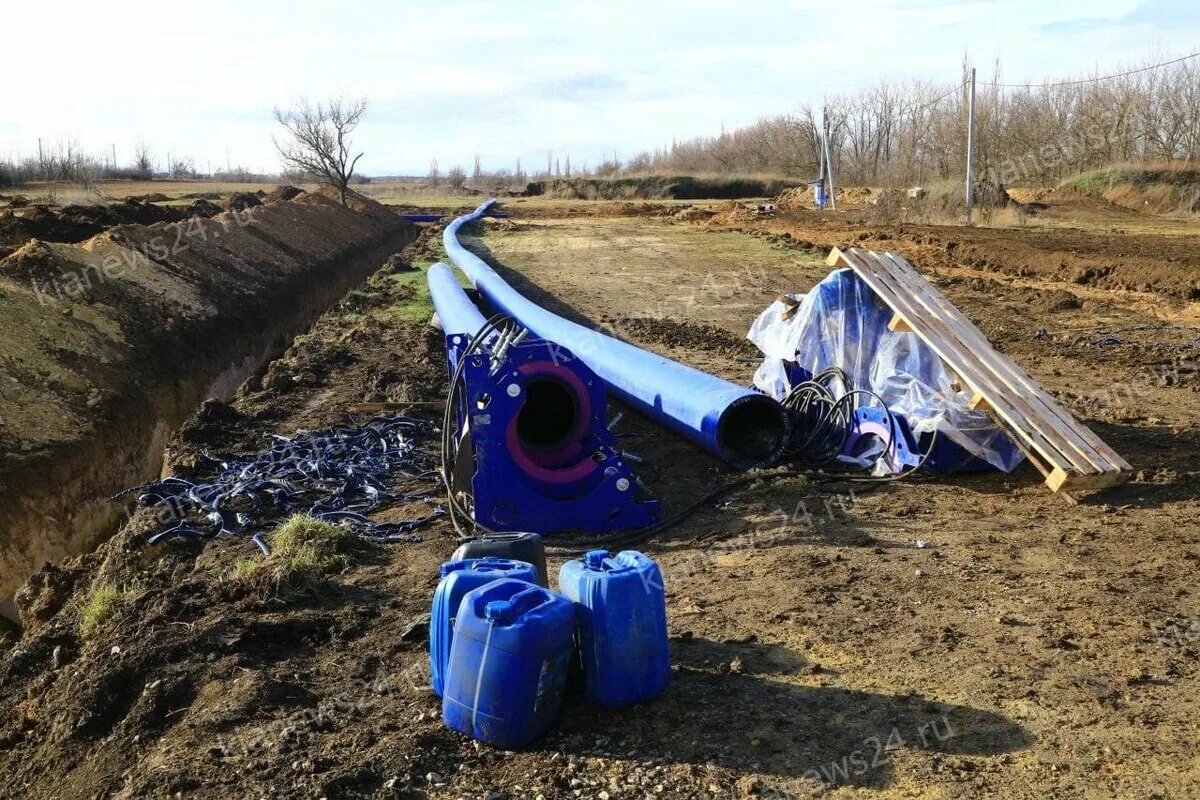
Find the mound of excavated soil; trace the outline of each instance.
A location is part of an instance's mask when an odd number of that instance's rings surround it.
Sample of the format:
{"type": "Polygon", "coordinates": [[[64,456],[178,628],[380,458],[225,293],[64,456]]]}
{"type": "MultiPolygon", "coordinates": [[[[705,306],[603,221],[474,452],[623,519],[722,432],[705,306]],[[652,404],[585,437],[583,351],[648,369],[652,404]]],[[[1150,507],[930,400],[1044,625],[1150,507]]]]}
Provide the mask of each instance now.
{"type": "MultiPolygon", "coordinates": [[[[402,670],[426,662],[419,622],[428,594],[426,583],[453,546],[449,538],[431,533],[426,543],[383,546],[362,543],[348,549],[347,560],[358,575],[334,574],[309,593],[262,598],[233,577],[237,562],[257,552],[246,539],[224,538],[203,545],[179,539],[147,547],[144,534],[163,527],[144,509],[99,550],[42,570],[19,592],[18,603],[25,629],[19,645],[0,653],[0,702],[10,713],[0,714],[0,771],[20,796],[32,797],[175,793],[243,796],[266,779],[292,791],[313,783],[315,773],[290,767],[297,760],[320,764],[331,798],[379,788],[387,777],[325,760],[341,750],[359,762],[366,739],[345,751],[346,742],[308,738],[320,728],[331,733],[330,722],[283,721],[303,711],[303,679],[287,671],[330,670],[325,686],[355,705],[370,697],[379,704],[371,739],[383,746],[382,731],[406,727],[416,695],[427,698],[416,669],[410,682],[402,670]],[[102,585],[124,588],[119,605],[85,636],[80,627],[80,608],[102,585]],[[179,759],[160,760],[146,749],[181,750],[179,759]],[[255,743],[263,724],[278,731],[255,743]],[[359,663],[353,670],[343,669],[345,657],[359,663]]],[[[272,364],[269,374],[294,376],[284,389],[247,382],[232,403],[206,402],[172,440],[168,469],[174,473],[200,449],[259,449],[265,434],[343,423],[347,405],[367,399],[426,402],[444,398],[446,376],[442,335],[423,320],[397,320],[392,316],[414,290],[384,269],[367,283],[354,305],[339,302],[272,364]]],[[[412,730],[405,740],[384,744],[420,758],[424,731],[412,730]]],[[[435,244],[440,231],[432,228],[400,257],[416,260],[435,244]]],[[[397,477],[400,486],[415,490],[432,489],[432,476],[397,477]]],[[[331,210],[321,203],[287,210],[296,222],[311,221],[310,212],[331,210]]],[[[429,508],[418,503],[384,512],[412,516],[429,508]]]]}
{"type": "Polygon", "coordinates": [[[702,220],[703,225],[715,228],[754,222],[763,219],[764,215],[755,207],[736,202],[730,202],[718,208],[715,213],[702,220]]]}
{"type": "Polygon", "coordinates": [[[605,203],[597,205],[594,210],[594,216],[620,217],[627,216],[669,216],[674,213],[674,209],[663,204],[644,202],[621,202],[617,203],[605,203]]]}
{"type": "Polygon", "coordinates": [[[8,247],[9,251],[33,238],[54,242],[79,242],[116,225],[131,224],[149,225],[166,222],[179,222],[195,217],[210,217],[219,212],[219,208],[210,203],[196,203],[189,206],[161,206],[151,202],[131,198],[119,203],[88,206],[71,205],[56,209],[40,205],[0,213],[0,247],[8,247]]]}
{"type": "Polygon", "coordinates": [[[291,200],[303,193],[303,190],[291,185],[281,185],[272,190],[263,198],[264,202],[277,202],[291,200]]]}
{"type": "Polygon", "coordinates": [[[814,208],[813,191],[808,185],[787,190],[777,196],[774,200],[777,209],[784,211],[806,210],[814,208]]]}
{"type": "Polygon", "coordinates": [[[266,195],[260,191],[258,192],[244,192],[232,194],[225,203],[227,209],[233,211],[243,211],[263,204],[266,195]]]}
{"type": "Polygon", "coordinates": [[[678,211],[672,216],[677,219],[688,222],[702,222],[714,216],[716,212],[706,209],[692,206],[678,211]]]}
{"type": "Polygon", "coordinates": [[[1059,187],[1063,194],[1084,196],[1126,209],[1154,214],[1186,215],[1200,212],[1200,168],[1185,162],[1178,162],[1169,165],[1138,167],[1119,167],[1086,173],[1067,181],[1059,187]]]}
{"type": "Polygon", "coordinates": [[[114,525],[116,510],[105,502],[109,494],[157,473],[165,438],[205,396],[226,397],[285,342],[400,244],[415,235],[415,229],[380,204],[356,196],[349,208],[322,194],[305,194],[295,200],[180,222],[118,226],[79,245],[32,241],[0,262],[0,556],[0,600],[42,563],[84,550],[114,525]]]}
{"type": "Polygon", "coordinates": [[[665,318],[642,317],[605,320],[615,331],[644,345],[661,345],[669,347],[679,347],[736,356],[754,356],[759,354],[758,348],[745,338],[737,336],[722,328],[708,324],[692,322],[681,322],[665,318]]]}

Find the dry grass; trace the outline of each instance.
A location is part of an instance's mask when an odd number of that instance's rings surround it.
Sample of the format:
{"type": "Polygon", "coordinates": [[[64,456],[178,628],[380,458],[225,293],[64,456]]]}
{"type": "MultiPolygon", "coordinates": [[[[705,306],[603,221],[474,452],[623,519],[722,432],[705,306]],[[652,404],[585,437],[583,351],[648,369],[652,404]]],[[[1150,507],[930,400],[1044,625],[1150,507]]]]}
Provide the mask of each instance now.
{"type": "Polygon", "coordinates": [[[107,619],[123,606],[134,600],[143,593],[144,587],[138,583],[133,583],[120,587],[110,583],[103,583],[94,587],[79,609],[78,620],[80,635],[85,638],[90,635],[107,619]]]}
{"type": "Polygon", "coordinates": [[[296,514],[278,527],[271,538],[272,552],[267,558],[241,559],[234,564],[231,576],[235,581],[249,584],[261,594],[289,599],[304,595],[314,594],[326,581],[328,576],[345,568],[350,563],[345,553],[351,536],[343,528],[303,514],[296,514]]]}

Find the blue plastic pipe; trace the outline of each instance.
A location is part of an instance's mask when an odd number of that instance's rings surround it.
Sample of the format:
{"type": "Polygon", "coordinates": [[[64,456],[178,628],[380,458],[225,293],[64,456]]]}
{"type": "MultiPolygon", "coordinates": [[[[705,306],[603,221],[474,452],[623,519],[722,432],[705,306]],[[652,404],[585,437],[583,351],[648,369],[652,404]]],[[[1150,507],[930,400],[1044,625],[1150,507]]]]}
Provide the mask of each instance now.
{"type": "Polygon", "coordinates": [[[622,400],[739,469],[770,465],[782,455],[790,432],[790,420],[779,403],[762,394],[585,327],[545,310],[518,293],[481,259],[461,245],[457,235],[461,227],[483,217],[496,200],[492,199],[479,206],[474,212],[457,218],[444,229],[443,240],[451,261],[465,273],[473,285],[496,310],[509,315],[540,338],[555,342],[583,360],[622,400]]]}
{"type": "Polygon", "coordinates": [[[433,303],[445,336],[460,335],[471,338],[486,325],[486,319],[466,294],[450,267],[443,263],[436,263],[427,271],[427,281],[433,303]]]}

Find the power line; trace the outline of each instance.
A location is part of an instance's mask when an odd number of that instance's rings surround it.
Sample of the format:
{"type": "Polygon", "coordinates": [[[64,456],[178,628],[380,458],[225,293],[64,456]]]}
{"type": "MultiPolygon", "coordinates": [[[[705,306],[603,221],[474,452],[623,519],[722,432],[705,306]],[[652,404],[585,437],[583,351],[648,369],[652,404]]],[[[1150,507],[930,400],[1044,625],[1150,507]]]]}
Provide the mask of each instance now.
{"type": "Polygon", "coordinates": [[[944,94],[927,103],[918,110],[923,110],[938,103],[942,100],[958,92],[961,92],[965,85],[965,81],[957,85],[944,94]]]}
{"type": "Polygon", "coordinates": [[[1013,84],[989,82],[981,82],[982,85],[1001,88],[1043,88],[1080,85],[1118,78],[1153,70],[1185,61],[1200,56],[1200,51],[1195,53],[1168,61],[1116,74],[1086,79],[1036,84],[1030,83],[1019,83],[1013,84]]]}

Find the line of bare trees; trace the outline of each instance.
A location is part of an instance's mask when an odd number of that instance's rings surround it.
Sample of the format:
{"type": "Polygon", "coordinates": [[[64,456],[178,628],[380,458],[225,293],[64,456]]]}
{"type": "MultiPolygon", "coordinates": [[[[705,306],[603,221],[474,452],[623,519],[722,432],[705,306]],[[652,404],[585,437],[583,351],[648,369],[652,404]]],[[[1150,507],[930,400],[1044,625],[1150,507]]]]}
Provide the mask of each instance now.
{"type": "MultiPolygon", "coordinates": [[[[1010,185],[1055,182],[1080,172],[1121,162],[1176,162],[1200,159],[1200,60],[1189,60],[1158,69],[1101,80],[1034,87],[1004,86],[999,62],[989,77],[979,79],[976,106],[977,174],[994,182],[1010,185]]],[[[913,81],[888,82],[850,94],[833,96],[825,103],[833,161],[844,184],[909,185],[959,177],[965,173],[966,121],[966,80],[960,88],[913,81]]],[[[806,178],[816,177],[820,159],[821,108],[803,104],[796,113],[765,118],[752,125],[729,132],[672,143],[670,147],[641,153],[618,165],[624,174],[669,173],[767,174],[806,178]]]]}
{"type": "Polygon", "coordinates": [[[98,155],[83,149],[75,139],[39,142],[37,154],[16,158],[0,158],[0,187],[18,187],[30,184],[43,184],[48,195],[52,198],[56,187],[70,185],[89,191],[96,189],[100,180],[146,180],[158,177],[167,177],[179,180],[190,180],[202,177],[222,181],[248,182],[265,180],[269,178],[242,167],[233,167],[201,174],[192,158],[168,153],[160,160],[145,141],[134,142],[128,162],[118,162],[115,150],[111,149],[98,155]]]}
{"type": "Polygon", "coordinates": [[[152,162],[143,163],[143,157],[138,153],[148,153],[141,143],[132,163],[120,166],[107,156],[97,156],[87,152],[73,139],[39,143],[37,154],[17,159],[0,159],[0,186],[15,186],[35,182],[41,182],[52,186],[56,184],[73,184],[88,187],[94,186],[99,180],[117,178],[144,178],[153,174],[154,166],[152,162]]]}

